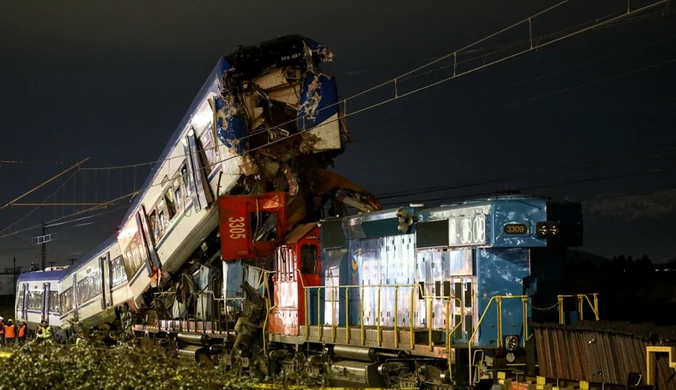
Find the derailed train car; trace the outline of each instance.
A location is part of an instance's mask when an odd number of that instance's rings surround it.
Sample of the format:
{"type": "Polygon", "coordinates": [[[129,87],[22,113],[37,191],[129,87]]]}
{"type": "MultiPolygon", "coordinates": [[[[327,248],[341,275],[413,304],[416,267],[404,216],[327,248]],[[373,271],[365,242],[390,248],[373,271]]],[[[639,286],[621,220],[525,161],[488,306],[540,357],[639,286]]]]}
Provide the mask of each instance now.
{"type": "MultiPolygon", "coordinates": [[[[301,36],[287,36],[242,49],[220,59],[168,144],[146,182],[123,221],[118,241],[124,257],[128,281],[138,308],[149,307],[154,297],[149,291],[165,291],[170,287],[189,288],[181,284],[180,275],[189,274],[194,262],[209,263],[220,248],[217,236],[218,214],[215,202],[218,196],[226,194],[261,194],[273,190],[286,192],[293,218],[316,217],[323,195],[331,196],[335,182],[333,175],[324,170],[343,149],[347,140],[347,131],[340,120],[335,80],[321,72],[319,63],[332,60],[331,51],[323,45],[301,36]],[[319,183],[329,183],[322,188],[316,187],[319,183]]],[[[181,303],[164,295],[163,300],[177,312],[181,303]]]]}
{"type": "MultiPolygon", "coordinates": [[[[327,200],[334,200],[334,211],[344,210],[344,202],[352,200],[363,212],[378,209],[378,204],[360,188],[326,169],[344,149],[350,138],[338,106],[335,80],[321,72],[320,63],[332,60],[333,56],[329,48],[306,37],[292,34],[241,49],[220,59],[188,110],[141,189],[135,195],[131,206],[114,236],[61,275],[53,274],[51,293],[59,295],[58,319],[50,322],[55,326],[66,325],[74,321],[94,326],[133,311],[139,322],[147,322],[156,319],[177,319],[197,315],[204,319],[206,312],[192,305],[196,301],[205,302],[204,291],[213,291],[222,272],[219,259],[220,249],[217,198],[225,194],[264,194],[274,190],[282,192],[290,223],[318,218],[327,200]]],[[[40,281],[45,275],[29,272],[23,279],[40,281]]],[[[275,222],[260,220],[262,230],[275,222]]]]}

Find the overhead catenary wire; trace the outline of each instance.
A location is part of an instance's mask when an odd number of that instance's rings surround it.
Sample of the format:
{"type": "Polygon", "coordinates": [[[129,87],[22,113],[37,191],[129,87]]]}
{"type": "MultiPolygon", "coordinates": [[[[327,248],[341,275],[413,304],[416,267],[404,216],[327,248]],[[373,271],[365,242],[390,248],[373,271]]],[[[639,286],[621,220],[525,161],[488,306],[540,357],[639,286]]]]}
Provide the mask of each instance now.
{"type": "Polygon", "coordinates": [[[506,177],[504,176],[481,180],[476,180],[448,185],[448,184],[433,186],[406,191],[400,191],[378,194],[377,199],[389,199],[413,195],[424,194],[462,188],[478,186],[508,181],[539,178],[543,176],[548,176],[556,174],[569,173],[577,171],[609,167],[614,165],[629,164],[633,163],[628,157],[643,157],[651,159],[655,159],[667,156],[676,155],[676,146],[648,152],[637,153],[606,162],[591,161],[579,164],[572,164],[553,168],[543,172],[531,173],[523,173],[506,177]]]}
{"type": "Polygon", "coordinates": [[[46,185],[74,169],[79,168],[79,166],[88,160],[90,158],[86,158],[76,163],[67,169],[54,176],[40,184],[36,186],[2,206],[0,206],[0,211],[10,206],[14,203],[46,185]]]}
{"type": "Polygon", "coordinates": [[[660,62],[656,64],[648,65],[636,69],[611,76],[598,79],[574,86],[538,95],[512,103],[512,106],[521,104],[567,92],[579,89],[592,85],[628,76],[669,64],[676,62],[676,58],[671,58],[671,59],[660,62]]]}
{"type": "MultiPolygon", "coordinates": [[[[370,105],[349,113],[345,113],[338,119],[322,122],[322,126],[378,107],[394,101],[420,92],[446,82],[475,72],[482,69],[495,65],[537,49],[548,46],[590,30],[613,23],[665,3],[670,0],[660,0],[636,9],[577,30],[538,45],[533,45],[526,49],[510,55],[437,81],[404,93],[398,93],[393,97],[370,105]]],[[[568,2],[570,0],[565,0],[553,6],[530,17],[453,52],[397,77],[394,81],[432,65],[461,51],[472,47],[499,34],[568,2]]],[[[281,137],[262,145],[249,149],[245,152],[235,154],[207,165],[210,167],[241,156],[247,153],[261,149],[307,132],[312,131],[315,127],[301,129],[296,133],[281,137]]],[[[341,101],[335,104],[345,103],[349,100],[391,83],[392,80],[368,89],[341,101]]],[[[160,160],[147,163],[115,167],[93,168],[96,169],[110,169],[130,167],[159,163],[166,160],[160,160]]],[[[158,183],[143,187],[123,197],[133,196],[141,191],[162,184],[158,183]]],[[[97,209],[98,205],[91,208],[85,209],[71,215],[87,212],[97,209]]],[[[278,125],[265,130],[278,128],[282,125],[278,125]]],[[[254,136],[250,134],[244,137],[254,136]]]]}
{"type": "MultiPolygon", "coordinates": [[[[393,97],[368,106],[349,113],[344,113],[342,117],[333,120],[322,122],[321,126],[338,121],[350,116],[358,114],[392,102],[399,99],[415,94],[441,84],[503,62],[527,53],[531,51],[545,47],[593,29],[598,26],[607,24],[627,17],[636,13],[639,13],[665,3],[670,0],[660,0],[637,9],[596,24],[577,30],[563,36],[541,44],[532,48],[528,48],[503,58],[498,59],[486,64],[428,84],[424,86],[402,94],[400,93],[393,97]]],[[[295,134],[281,137],[266,144],[249,149],[247,152],[254,151],[286,140],[300,134],[313,130],[314,128],[301,130],[295,134]]],[[[235,155],[224,159],[210,165],[211,166],[242,156],[242,152],[235,155]]]]}
{"type": "MultiPolygon", "coordinates": [[[[65,199],[65,187],[77,174],[80,170],[76,170],[51,194],[45,198],[44,202],[45,202],[54,196],[55,200],[57,195],[59,191],[64,190],[64,197],[61,199],[65,199]]],[[[11,230],[13,226],[18,226],[18,224],[26,219],[41,208],[43,206],[37,206],[25,214],[25,215],[6,227],[0,230],[2,232],[7,230],[11,230]]]]}
{"type": "MultiPolygon", "coordinates": [[[[398,92],[394,97],[382,100],[378,102],[348,113],[346,112],[339,118],[323,122],[320,126],[339,121],[345,118],[363,113],[394,101],[423,91],[438,85],[492,66],[527,53],[553,44],[594,29],[612,24],[665,3],[670,0],[659,0],[631,11],[601,21],[597,18],[591,21],[578,25],[592,24],[553,39],[499,59],[495,60],[443,79],[430,83],[418,88],[404,93],[398,92]]],[[[319,111],[345,103],[350,100],[387,85],[391,84],[396,80],[405,77],[434,64],[446,58],[450,58],[453,54],[463,51],[500,34],[514,27],[527,22],[528,18],[521,21],[446,55],[442,56],[400,76],[367,89],[349,97],[315,111],[315,115],[319,111]]],[[[283,136],[259,146],[249,149],[245,152],[235,154],[212,164],[210,166],[230,160],[251,152],[282,142],[299,135],[314,130],[317,126],[301,129],[296,133],[283,136]]],[[[160,163],[175,158],[182,159],[186,156],[177,156],[164,159],[141,163],[116,166],[83,168],[83,170],[120,169],[132,168],[160,163]]],[[[241,137],[239,140],[246,139],[266,131],[278,129],[287,124],[295,122],[306,116],[299,116],[298,118],[278,125],[261,129],[241,137]]],[[[566,0],[545,10],[531,16],[533,18],[558,7],[571,0],[566,0]]],[[[198,150],[192,153],[198,153],[203,150],[198,150]]]]}
{"type": "MultiPolygon", "coordinates": [[[[519,191],[530,191],[538,189],[548,188],[569,185],[588,183],[633,176],[652,173],[660,173],[676,171],[676,166],[673,167],[645,169],[636,171],[610,175],[599,176],[590,178],[578,179],[552,183],[535,185],[523,187],[519,187],[519,191]]],[[[440,197],[421,199],[416,198],[414,199],[385,203],[380,205],[399,205],[409,203],[442,202],[466,199],[483,196],[495,196],[497,191],[483,191],[485,192],[474,193],[458,196],[444,197],[440,197]]]]}

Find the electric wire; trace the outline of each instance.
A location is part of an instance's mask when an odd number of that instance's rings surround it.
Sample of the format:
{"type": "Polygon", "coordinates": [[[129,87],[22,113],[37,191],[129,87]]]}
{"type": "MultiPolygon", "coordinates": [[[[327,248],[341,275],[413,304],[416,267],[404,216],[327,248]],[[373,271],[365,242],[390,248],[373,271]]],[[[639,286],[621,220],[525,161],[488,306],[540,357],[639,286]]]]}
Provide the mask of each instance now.
{"type": "MultiPolygon", "coordinates": [[[[386,99],[349,113],[344,113],[339,119],[322,122],[321,126],[367,111],[407,96],[415,94],[438,85],[516,57],[537,49],[551,45],[595,28],[615,22],[665,3],[670,0],[660,0],[620,15],[564,35],[546,42],[485,64],[480,66],[426,85],[402,94],[397,94],[392,98],[386,99]]],[[[561,5],[570,1],[565,0],[545,10],[486,37],[452,53],[441,57],[424,65],[397,77],[394,80],[407,76],[434,64],[459,52],[474,46],[497,35],[561,5]]],[[[314,129],[312,126],[311,128],[299,130],[299,132],[288,136],[281,137],[266,144],[249,149],[243,153],[239,153],[208,165],[210,167],[241,156],[245,154],[283,141],[314,129]]],[[[354,95],[336,104],[348,101],[392,82],[388,81],[354,95]]],[[[169,159],[165,159],[142,164],[137,164],[115,167],[105,167],[97,169],[115,169],[159,163],[169,159]]],[[[162,184],[160,183],[143,187],[118,199],[133,196],[146,189],[162,184]]],[[[97,209],[99,205],[70,215],[71,216],[97,209]]],[[[282,125],[278,125],[270,129],[278,128],[282,125]]]]}
{"type": "MultiPolygon", "coordinates": [[[[562,182],[558,182],[528,186],[519,188],[519,192],[530,191],[539,189],[563,186],[568,185],[581,184],[633,176],[654,173],[662,173],[676,171],[676,166],[671,167],[643,169],[642,170],[611,175],[607,175],[588,178],[571,180],[562,182]]],[[[500,194],[495,191],[486,191],[477,193],[467,194],[461,196],[441,197],[405,200],[395,202],[384,203],[380,205],[400,205],[408,203],[441,202],[466,199],[487,196],[494,196],[500,194]]]]}
{"type": "Polygon", "coordinates": [[[667,156],[676,155],[676,146],[655,151],[645,152],[637,154],[633,153],[611,161],[606,162],[592,161],[580,164],[573,164],[556,167],[542,172],[534,173],[523,173],[506,177],[502,176],[488,179],[470,181],[448,185],[448,184],[433,186],[405,191],[400,191],[384,193],[377,195],[377,199],[391,199],[406,196],[422,194],[483,185],[515,180],[532,179],[558,174],[569,173],[582,170],[587,170],[610,167],[611,166],[625,164],[636,164],[629,158],[634,157],[642,157],[650,159],[655,159],[667,156]]]}
{"type": "MultiPolygon", "coordinates": [[[[332,123],[357,114],[370,110],[399,99],[422,91],[448,81],[474,72],[529,52],[552,44],[590,30],[611,25],[664,3],[670,0],[659,0],[645,6],[614,17],[607,15],[575,26],[580,26],[592,23],[593,24],[508,56],[438,81],[388,99],[367,106],[350,113],[344,112],[341,118],[323,122],[317,126],[301,129],[296,133],[281,137],[260,146],[249,149],[247,153],[281,142],[313,130],[317,127],[332,123]]],[[[342,105],[346,105],[349,101],[383,87],[397,82],[402,79],[443,60],[475,46],[485,41],[557,8],[571,0],[564,0],[546,9],[461,48],[433,60],[410,71],[404,73],[394,78],[384,82],[314,111],[313,115],[323,110],[342,105]]],[[[307,114],[274,126],[257,129],[239,138],[238,142],[265,132],[281,128],[285,125],[297,122],[300,119],[304,119],[309,116],[307,114]]],[[[177,156],[164,159],[141,163],[106,167],[90,168],[83,168],[83,170],[106,169],[122,169],[160,163],[176,158],[185,158],[185,156],[177,156]]],[[[570,31],[571,27],[555,32],[549,36],[560,35],[562,31],[570,31]]],[[[241,157],[244,153],[237,154],[219,162],[223,162],[236,157],[241,157]]]]}

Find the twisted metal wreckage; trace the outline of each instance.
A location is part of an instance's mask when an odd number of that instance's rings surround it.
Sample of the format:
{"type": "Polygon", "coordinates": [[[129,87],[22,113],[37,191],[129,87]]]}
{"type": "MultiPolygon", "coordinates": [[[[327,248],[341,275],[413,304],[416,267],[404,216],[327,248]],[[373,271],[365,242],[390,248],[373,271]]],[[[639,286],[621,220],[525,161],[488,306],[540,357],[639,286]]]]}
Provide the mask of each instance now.
{"type": "MultiPolygon", "coordinates": [[[[334,56],[327,46],[301,36],[288,36],[243,48],[223,58],[217,67],[222,72],[220,94],[208,99],[213,113],[212,132],[228,149],[220,162],[224,167],[222,174],[239,175],[239,180],[225,189],[228,195],[262,196],[266,194],[277,194],[261,198],[256,207],[259,211],[284,203],[285,219],[280,227],[275,213],[257,212],[256,228],[250,240],[261,242],[275,238],[280,239],[299,223],[319,220],[323,215],[325,203],[330,202],[327,215],[346,215],[348,206],[362,212],[379,211],[380,205],[373,195],[341,176],[327,169],[344,150],[350,138],[339,104],[335,79],[323,73],[318,64],[332,61],[334,56]]],[[[160,319],[208,318],[212,316],[211,298],[224,288],[218,249],[215,239],[188,259],[178,272],[169,278],[161,278],[159,286],[168,289],[157,292],[148,309],[143,311],[145,324],[160,319]],[[196,307],[195,312],[189,313],[189,307],[196,307]]],[[[255,303],[259,298],[251,295],[256,289],[243,287],[255,303]]],[[[266,268],[270,265],[257,262],[257,267],[266,268]]],[[[222,184],[219,177],[218,194],[222,184]]],[[[202,145],[206,153],[209,145],[202,145]]]]}

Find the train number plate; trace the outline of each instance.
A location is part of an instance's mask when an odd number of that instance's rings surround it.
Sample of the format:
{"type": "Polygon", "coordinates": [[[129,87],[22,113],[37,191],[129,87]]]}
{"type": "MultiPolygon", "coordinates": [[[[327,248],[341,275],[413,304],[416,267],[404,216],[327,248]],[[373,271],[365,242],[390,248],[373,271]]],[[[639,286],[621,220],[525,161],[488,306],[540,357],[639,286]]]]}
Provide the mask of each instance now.
{"type": "Polygon", "coordinates": [[[524,224],[506,224],[503,229],[505,233],[505,234],[512,235],[524,235],[528,233],[528,226],[524,224]]]}

